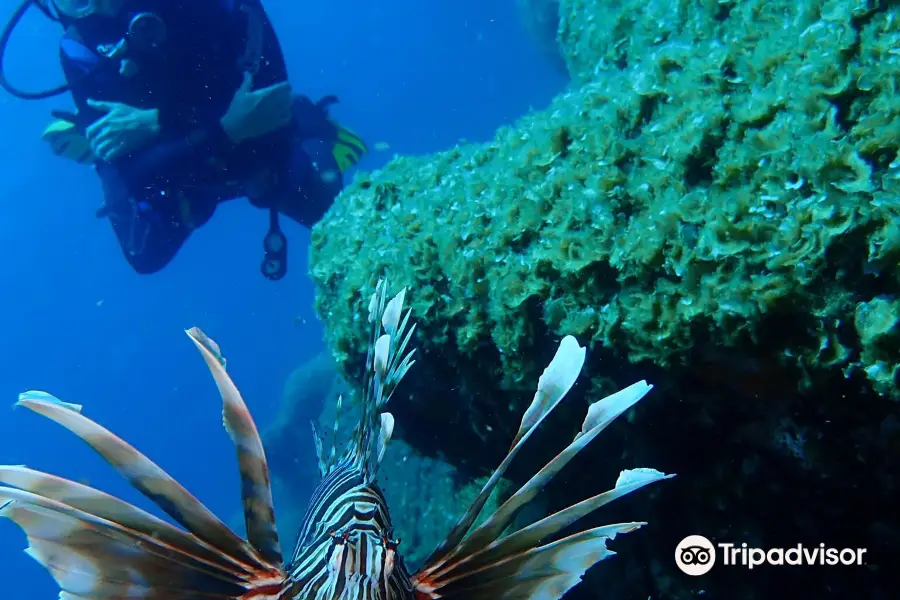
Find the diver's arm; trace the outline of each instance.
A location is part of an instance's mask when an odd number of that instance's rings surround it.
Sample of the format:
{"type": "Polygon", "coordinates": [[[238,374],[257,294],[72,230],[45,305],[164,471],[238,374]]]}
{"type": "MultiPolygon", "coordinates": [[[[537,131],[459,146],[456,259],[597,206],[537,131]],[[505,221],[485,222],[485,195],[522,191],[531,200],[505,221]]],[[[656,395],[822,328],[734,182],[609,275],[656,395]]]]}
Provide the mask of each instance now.
{"type": "MultiPolygon", "coordinates": [[[[203,114],[199,123],[193,107],[196,99],[190,97],[192,93],[208,94],[210,88],[201,86],[191,92],[193,86],[186,86],[187,98],[175,93],[169,97],[169,102],[159,106],[160,141],[128,161],[127,169],[136,171],[135,175],[158,173],[192,173],[206,168],[212,158],[228,156],[241,140],[230,112],[233,107],[224,101],[222,114],[203,114]]],[[[194,0],[189,3],[178,4],[179,22],[211,24],[212,28],[193,33],[214,39],[215,43],[202,46],[202,55],[185,59],[190,64],[197,60],[199,76],[222,77],[226,69],[243,66],[243,59],[247,54],[248,27],[252,29],[249,13],[240,7],[244,3],[219,0],[194,0]]],[[[255,10],[254,14],[261,19],[261,46],[256,52],[265,58],[254,72],[253,83],[256,88],[267,87],[287,80],[286,66],[276,34],[261,4],[256,0],[244,0],[249,2],[255,10]]],[[[236,97],[227,98],[233,104],[236,97]]]]}
{"type": "Polygon", "coordinates": [[[225,151],[231,144],[221,127],[211,126],[198,128],[182,135],[161,140],[133,155],[116,162],[116,166],[130,181],[145,181],[155,175],[164,173],[168,177],[178,178],[178,174],[198,173],[204,169],[209,168],[209,160],[225,151]]]}
{"type": "MultiPolygon", "coordinates": [[[[223,118],[227,115],[205,114],[198,122],[194,99],[190,97],[195,93],[209,93],[209,88],[187,85],[183,91],[187,96],[177,93],[163,99],[163,103],[155,107],[158,130],[155,141],[145,148],[126,157],[113,161],[116,168],[131,181],[142,181],[158,175],[172,177],[204,170],[217,157],[227,156],[236,145],[235,132],[226,133],[227,125],[236,128],[232,118],[223,128],[223,118]]],[[[83,131],[89,125],[102,117],[103,113],[90,106],[89,100],[121,101],[119,75],[114,70],[100,69],[90,72],[68,56],[79,56],[78,52],[62,52],[62,63],[79,115],[79,128],[83,131]]],[[[210,47],[203,44],[204,54],[198,58],[205,71],[221,78],[221,66],[238,64],[237,57],[245,52],[245,34],[248,24],[247,15],[235,8],[214,12],[215,36],[219,43],[210,45],[216,52],[209,54],[210,47]]],[[[263,84],[286,79],[286,71],[274,31],[263,12],[263,37],[264,55],[268,56],[254,80],[263,84]]],[[[210,14],[197,15],[188,22],[210,21],[210,14]]],[[[216,0],[196,1],[200,4],[218,4],[216,0]]],[[[191,3],[182,6],[179,10],[188,10],[183,6],[202,8],[191,3]]]]}
{"type": "MultiPolygon", "coordinates": [[[[128,172],[128,177],[139,180],[158,175],[169,177],[194,174],[208,168],[210,163],[231,153],[235,145],[226,133],[222,123],[223,114],[208,113],[198,115],[195,107],[198,103],[193,94],[208,94],[211,88],[201,85],[185,85],[179,93],[167,94],[157,109],[159,132],[158,141],[138,153],[122,161],[117,166],[128,172]]],[[[238,8],[239,3],[225,2],[221,0],[193,0],[173,8],[179,15],[169,15],[170,19],[177,19],[181,22],[211,24],[212,29],[198,33],[215,38],[216,44],[202,45],[202,54],[197,56],[188,55],[180,58],[188,64],[196,64],[198,77],[222,77],[222,66],[236,64],[236,59],[244,50],[245,17],[238,8]]]]}
{"type": "Polygon", "coordinates": [[[195,143],[202,138],[205,151],[230,150],[220,122],[230,102],[237,86],[228,91],[222,83],[231,79],[234,84],[240,83],[239,58],[246,50],[247,16],[241,9],[243,3],[257,0],[193,0],[174,4],[166,9],[167,20],[180,24],[172,36],[176,48],[174,60],[180,63],[164,75],[170,79],[175,76],[180,83],[174,93],[164,94],[159,105],[159,125],[163,137],[184,137],[186,142],[195,143]],[[197,111],[199,105],[205,107],[203,111],[197,111]],[[210,108],[217,105],[218,111],[210,108]]]}
{"type": "MultiPolygon", "coordinates": [[[[186,130],[173,123],[167,123],[161,120],[165,112],[160,110],[160,130],[158,140],[146,148],[130,156],[115,161],[115,167],[125,179],[134,182],[142,182],[160,173],[172,176],[202,168],[208,158],[226,151],[231,145],[218,120],[186,130]]],[[[105,70],[97,69],[92,71],[72,60],[64,51],[61,55],[61,63],[77,112],[77,125],[82,132],[90,125],[102,117],[104,113],[90,105],[89,100],[120,101],[116,93],[120,84],[111,79],[116,76],[105,70]]]]}

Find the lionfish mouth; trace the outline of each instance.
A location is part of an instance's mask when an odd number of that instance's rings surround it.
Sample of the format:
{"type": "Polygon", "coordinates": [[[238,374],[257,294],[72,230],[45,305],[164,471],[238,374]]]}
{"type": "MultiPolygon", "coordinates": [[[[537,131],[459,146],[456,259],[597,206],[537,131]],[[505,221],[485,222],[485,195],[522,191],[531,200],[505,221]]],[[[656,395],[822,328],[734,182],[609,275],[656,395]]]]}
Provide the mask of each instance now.
{"type": "Polygon", "coordinates": [[[410,312],[402,313],[406,289],[387,301],[386,284],[380,280],[369,304],[370,341],[358,425],[341,458],[315,434],[322,479],[310,503],[291,559],[284,565],[275,523],[269,472],[263,445],[249,410],[228,373],[219,346],[196,327],[186,331],[212,373],[222,399],[222,419],[237,451],[247,539],[239,537],[163,469],[118,437],[82,414],[82,406],[66,403],[43,391],[21,393],[18,405],[48,417],[81,438],[178,525],[173,524],[92,487],[21,466],[0,466],[0,517],[11,519],[25,531],[30,545],[26,551],[49,571],[61,588],[60,600],[108,600],[112,598],[224,600],[389,600],[533,598],[558,599],[579,582],[587,569],[612,554],[606,542],[643,526],[643,522],[622,523],[591,528],[560,538],[559,533],[619,497],[671,476],[647,467],[622,471],[613,488],[522,527],[512,527],[513,520],[529,501],[610,423],[641,400],[652,388],[643,380],[591,404],[580,431],[567,446],[492,513],[481,515],[488,498],[523,445],[574,385],[585,363],[585,351],[571,335],[563,338],[551,363],[540,377],[534,399],[525,412],[507,455],[450,533],[416,573],[409,575],[397,551],[388,507],[375,479],[394,428],[394,417],[383,409],[414,362],[408,347],[416,327],[409,326],[410,312]]]}

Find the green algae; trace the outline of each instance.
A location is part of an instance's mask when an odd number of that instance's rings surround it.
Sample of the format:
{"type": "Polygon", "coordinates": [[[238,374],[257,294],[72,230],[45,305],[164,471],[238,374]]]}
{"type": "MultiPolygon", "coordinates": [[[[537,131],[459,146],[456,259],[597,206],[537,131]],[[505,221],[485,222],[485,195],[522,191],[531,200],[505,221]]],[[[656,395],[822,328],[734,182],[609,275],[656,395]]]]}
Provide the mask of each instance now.
{"type": "Polygon", "coordinates": [[[634,361],[649,360],[660,366],[684,365],[698,346],[745,349],[766,338],[764,351],[804,375],[800,386],[809,387],[817,370],[838,368],[865,374],[877,392],[899,400],[895,327],[877,330],[897,304],[880,298],[900,295],[900,147],[898,82],[900,74],[900,7],[862,1],[728,2],[561,0],[559,39],[574,85],[547,108],[498,131],[491,143],[463,145],[425,158],[399,157],[377,173],[358,176],[314,231],[310,272],[317,286],[317,305],[340,365],[365,355],[356,320],[363,302],[357,291],[373,287],[372,273],[387,272],[394,286],[409,285],[423,352],[438,352],[450,372],[464,373],[474,362],[505,389],[515,389],[539,376],[541,361],[535,350],[542,336],[571,334],[634,361]],[[774,323],[791,323],[784,335],[762,335],[774,323]]]}

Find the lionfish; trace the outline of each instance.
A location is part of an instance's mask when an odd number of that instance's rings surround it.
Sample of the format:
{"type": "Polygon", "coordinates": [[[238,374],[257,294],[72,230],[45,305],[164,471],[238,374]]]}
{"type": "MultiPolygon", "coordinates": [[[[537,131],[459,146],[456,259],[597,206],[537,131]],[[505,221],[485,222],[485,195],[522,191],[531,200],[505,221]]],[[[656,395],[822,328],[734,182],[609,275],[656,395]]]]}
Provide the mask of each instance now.
{"type": "Polygon", "coordinates": [[[21,466],[0,466],[0,515],[17,523],[27,533],[27,553],[46,568],[61,588],[59,600],[295,600],[558,599],[579,582],[587,569],[615,552],[607,549],[607,541],[646,524],[638,521],[585,529],[557,540],[559,532],[604,505],[647,484],[670,477],[653,469],[624,470],[612,489],[522,527],[511,526],[518,512],[581,450],[618,416],[639,401],[651,388],[644,380],[590,405],[586,419],[572,442],[476,527],[477,519],[513,457],[574,384],[584,363],[585,351],[573,337],[565,337],[541,379],[508,453],[451,532],[416,573],[410,573],[399,554],[387,502],[375,479],[394,427],[394,417],[382,410],[411,366],[414,351],[405,352],[415,327],[409,327],[410,310],[401,320],[406,289],[387,302],[385,284],[380,280],[369,305],[370,339],[359,420],[345,451],[338,458],[333,444],[327,456],[320,435],[315,438],[322,479],[311,499],[292,555],[284,562],[276,529],[269,474],[262,441],[246,405],[228,374],[220,348],[197,327],[187,331],[211,372],[223,400],[223,422],[235,446],[239,465],[246,539],[238,535],[160,467],[113,433],[81,414],[81,406],[62,402],[46,392],[21,393],[18,404],[45,416],[76,434],[181,527],[89,486],[21,466]]]}

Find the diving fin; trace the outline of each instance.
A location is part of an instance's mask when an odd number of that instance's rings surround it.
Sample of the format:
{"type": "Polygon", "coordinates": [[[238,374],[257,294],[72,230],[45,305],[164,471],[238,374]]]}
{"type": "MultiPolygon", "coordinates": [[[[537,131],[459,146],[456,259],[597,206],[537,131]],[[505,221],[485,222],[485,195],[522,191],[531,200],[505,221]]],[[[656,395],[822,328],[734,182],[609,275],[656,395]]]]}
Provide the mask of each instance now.
{"type": "Polygon", "coordinates": [[[75,124],[66,119],[55,119],[46,128],[42,134],[42,139],[48,143],[52,152],[56,155],[84,165],[90,165],[95,163],[96,159],[88,141],[78,130],[75,124]]]}
{"type": "Polygon", "coordinates": [[[359,135],[347,128],[332,120],[332,122],[336,129],[336,134],[332,152],[339,170],[343,174],[358,163],[368,151],[368,147],[359,135]]]}

